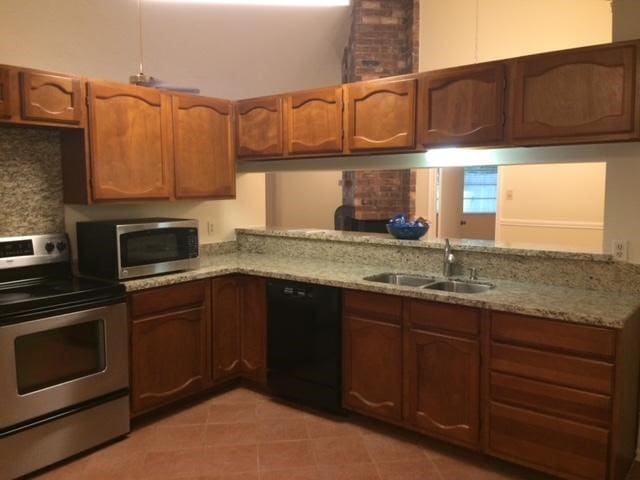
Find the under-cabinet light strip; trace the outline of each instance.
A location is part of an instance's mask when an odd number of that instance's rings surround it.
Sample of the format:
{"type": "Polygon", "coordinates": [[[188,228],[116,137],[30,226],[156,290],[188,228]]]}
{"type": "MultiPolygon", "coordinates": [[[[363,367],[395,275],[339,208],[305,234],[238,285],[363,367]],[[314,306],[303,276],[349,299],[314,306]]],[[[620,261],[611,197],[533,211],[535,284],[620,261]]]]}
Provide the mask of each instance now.
{"type": "Polygon", "coordinates": [[[350,0],[146,0],[149,2],[165,3],[188,4],[210,4],[233,5],[268,6],[312,7],[327,7],[346,6],[350,5],[350,0]]]}

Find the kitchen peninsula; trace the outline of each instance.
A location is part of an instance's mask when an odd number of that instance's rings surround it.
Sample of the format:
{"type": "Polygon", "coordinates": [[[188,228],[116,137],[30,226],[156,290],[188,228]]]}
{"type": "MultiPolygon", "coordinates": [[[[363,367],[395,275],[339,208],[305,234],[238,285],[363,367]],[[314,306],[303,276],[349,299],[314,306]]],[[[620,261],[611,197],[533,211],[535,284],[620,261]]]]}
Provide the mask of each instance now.
{"type": "MultiPolygon", "coordinates": [[[[622,478],[634,455],[637,396],[640,269],[636,265],[614,262],[609,255],[505,248],[480,243],[451,241],[458,260],[453,274],[461,273],[463,267],[477,267],[480,279],[496,286],[485,292],[470,295],[371,282],[363,278],[385,272],[439,276],[442,259],[442,243],[401,241],[382,235],[310,230],[243,229],[237,231],[237,242],[204,248],[201,268],[192,271],[127,281],[131,305],[136,303],[136,295],[157,292],[158,297],[169,298],[172,289],[200,285],[212,278],[212,298],[201,300],[212,312],[213,327],[234,331],[239,343],[223,345],[224,361],[233,368],[220,378],[245,377],[242,366],[244,322],[260,325],[266,322],[265,294],[259,285],[267,277],[335,286],[343,289],[343,404],[347,409],[469,448],[568,478],[622,478]],[[216,282],[235,278],[238,294],[218,296],[216,282]],[[383,388],[375,382],[377,377],[394,380],[383,388]],[[249,315],[246,311],[247,284],[252,307],[249,315]],[[235,300],[217,304],[216,298],[235,300]],[[438,391],[446,392],[442,398],[432,393],[438,391]],[[432,370],[435,364],[444,375],[432,370]]],[[[175,391],[156,406],[186,395],[175,391]]],[[[264,359],[265,345],[251,351],[264,359]]],[[[134,405],[137,393],[135,369],[132,384],[134,405]]],[[[214,373],[216,366],[216,343],[212,347],[214,373]]],[[[261,380],[263,372],[248,377],[261,380]]],[[[135,366],[136,346],[134,342],[132,356],[135,366]]]]}

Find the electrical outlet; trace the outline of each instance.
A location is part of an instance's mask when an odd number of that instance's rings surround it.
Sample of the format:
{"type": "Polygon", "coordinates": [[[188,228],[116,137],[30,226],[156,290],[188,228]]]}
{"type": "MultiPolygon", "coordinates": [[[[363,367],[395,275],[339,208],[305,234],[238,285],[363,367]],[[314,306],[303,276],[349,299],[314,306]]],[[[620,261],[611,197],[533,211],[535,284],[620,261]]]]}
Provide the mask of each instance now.
{"type": "Polygon", "coordinates": [[[214,233],[214,225],[213,221],[208,221],[207,224],[207,232],[210,236],[211,235],[214,233]]]}
{"type": "Polygon", "coordinates": [[[628,241],[617,240],[613,240],[612,244],[612,248],[613,254],[615,260],[624,261],[628,261],[628,241]]]}

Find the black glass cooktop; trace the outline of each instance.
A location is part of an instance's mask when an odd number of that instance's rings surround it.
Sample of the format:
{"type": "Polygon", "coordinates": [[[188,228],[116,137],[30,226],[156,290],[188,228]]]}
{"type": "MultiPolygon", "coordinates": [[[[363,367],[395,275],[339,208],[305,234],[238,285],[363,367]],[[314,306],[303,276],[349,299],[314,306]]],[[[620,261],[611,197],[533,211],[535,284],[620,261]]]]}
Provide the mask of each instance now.
{"type": "Polygon", "coordinates": [[[56,310],[84,307],[89,308],[95,305],[112,303],[123,301],[125,293],[124,286],[115,282],[71,276],[54,278],[46,278],[0,283],[0,321],[21,318],[27,315],[32,316],[39,313],[49,313],[54,314],[56,310]]]}

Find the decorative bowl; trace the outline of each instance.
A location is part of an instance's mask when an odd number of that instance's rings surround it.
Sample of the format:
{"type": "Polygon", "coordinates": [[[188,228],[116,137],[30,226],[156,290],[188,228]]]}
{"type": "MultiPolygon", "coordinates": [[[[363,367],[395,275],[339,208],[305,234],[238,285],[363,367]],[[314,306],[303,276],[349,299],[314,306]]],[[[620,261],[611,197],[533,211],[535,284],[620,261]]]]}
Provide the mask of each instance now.
{"type": "Polygon", "coordinates": [[[429,228],[429,224],[408,224],[388,223],[386,226],[388,232],[396,239],[409,240],[418,240],[426,234],[429,228]]]}

